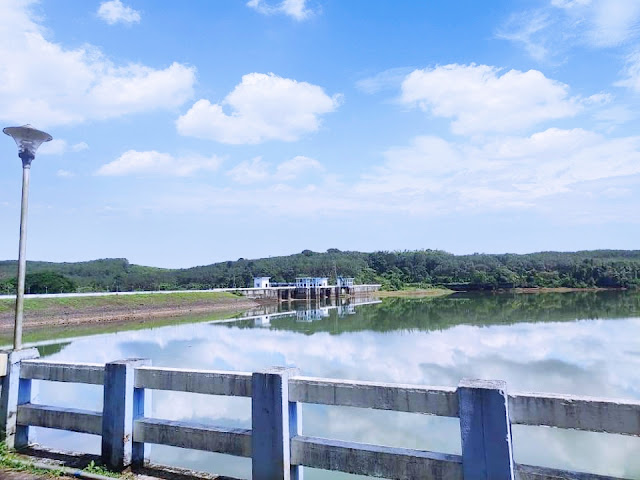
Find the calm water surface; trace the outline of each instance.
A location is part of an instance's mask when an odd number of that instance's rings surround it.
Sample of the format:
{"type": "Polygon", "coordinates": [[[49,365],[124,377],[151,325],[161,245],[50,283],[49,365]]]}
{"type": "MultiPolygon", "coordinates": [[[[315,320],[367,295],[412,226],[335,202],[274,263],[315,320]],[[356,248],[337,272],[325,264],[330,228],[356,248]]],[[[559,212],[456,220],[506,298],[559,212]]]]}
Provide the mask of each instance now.
{"type": "MultiPolygon", "coordinates": [[[[567,393],[640,400],[640,294],[632,292],[583,292],[559,294],[456,295],[431,299],[386,299],[381,304],[305,309],[298,305],[298,310],[226,323],[202,322],[82,337],[40,347],[42,356],[62,361],[103,362],[132,357],[149,357],[156,366],[252,371],[274,365],[297,366],[303,375],[403,383],[454,386],[464,377],[507,380],[510,390],[567,393]]],[[[303,409],[304,434],[460,454],[458,419],[349,408],[305,405],[303,409]]],[[[549,466],[640,479],[640,438],[544,428],[515,426],[513,431],[516,462],[549,466]]],[[[173,392],[153,392],[153,416],[161,418],[250,428],[250,399],[228,398],[173,392]]],[[[167,447],[151,446],[152,461],[243,478],[250,478],[250,460],[167,447]]],[[[101,409],[101,388],[40,382],[37,402],[78,408],[101,409]]],[[[98,437],[36,428],[37,441],[47,446],[96,453],[100,450],[98,437]]],[[[307,469],[307,479],[356,477],[307,469]]]]}

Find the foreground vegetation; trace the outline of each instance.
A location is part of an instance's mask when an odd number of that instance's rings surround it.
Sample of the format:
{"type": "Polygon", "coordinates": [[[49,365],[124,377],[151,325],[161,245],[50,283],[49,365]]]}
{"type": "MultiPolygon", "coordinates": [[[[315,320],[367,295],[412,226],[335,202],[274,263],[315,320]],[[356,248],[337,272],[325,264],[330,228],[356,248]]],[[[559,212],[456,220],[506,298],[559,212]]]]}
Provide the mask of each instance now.
{"type": "MultiPolygon", "coordinates": [[[[455,255],[436,250],[429,250],[368,253],[330,249],[322,254],[306,250],[299,254],[251,260],[242,259],[185,269],[162,269],[131,264],[125,259],[105,259],[86,262],[68,263],[28,262],[28,283],[31,293],[52,293],[67,288],[79,291],[106,291],[204,289],[220,287],[245,287],[251,285],[253,276],[270,276],[274,282],[291,282],[298,276],[327,276],[333,279],[336,272],[340,275],[354,277],[357,283],[381,283],[384,290],[401,290],[407,288],[428,288],[434,286],[473,289],[545,287],[550,288],[626,288],[640,286],[640,250],[602,250],[571,252],[543,252],[523,255],[509,254],[491,255],[487,254],[455,255]],[[65,284],[60,277],[69,281],[72,286],[65,284]]],[[[10,293],[14,290],[16,261],[2,261],[0,265],[0,292],[10,293]]]]}
{"type": "MultiPolygon", "coordinates": [[[[62,477],[69,478],[64,474],[70,474],[74,477],[78,477],[78,470],[65,468],[62,466],[54,466],[53,464],[51,469],[40,468],[33,463],[32,459],[17,454],[9,450],[4,442],[0,442],[0,478],[2,471],[16,471],[45,477],[58,478],[62,477]]],[[[128,479],[134,479],[133,475],[127,473],[123,474],[111,471],[101,465],[95,463],[92,459],[91,462],[82,469],[83,473],[99,475],[105,477],[128,479]]]]}

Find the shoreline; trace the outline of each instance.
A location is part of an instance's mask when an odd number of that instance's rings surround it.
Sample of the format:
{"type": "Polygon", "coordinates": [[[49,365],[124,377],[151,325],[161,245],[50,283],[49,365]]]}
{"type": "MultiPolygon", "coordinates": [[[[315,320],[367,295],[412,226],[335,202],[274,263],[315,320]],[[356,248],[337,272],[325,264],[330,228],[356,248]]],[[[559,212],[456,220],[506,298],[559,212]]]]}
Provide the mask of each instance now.
{"type": "Polygon", "coordinates": [[[612,288],[596,287],[581,288],[565,287],[519,287],[505,291],[516,293],[521,293],[525,294],[536,293],[561,293],[584,292],[592,292],[615,291],[625,291],[629,289],[625,288],[618,288],[610,287],[612,288]]]}
{"type": "Polygon", "coordinates": [[[456,292],[452,290],[441,288],[434,288],[432,289],[419,289],[397,290],[380,290],[374,293],[374,296],[381,298],[420,297],[436,297],[449,295],[456,292]]]}
{"type": "MultiPolygon", "coordinates": [[[[256,300],[229,294],[214,293],[206,294],[182,294],[141,295],[134,297],[95,297],[36,299],[26,298],[23,329],[26,332],[48,328],[60,329],[91,326],[123,326],[136,323],[143,323],[161,318],[173,318],[189,316],[200,316],[223,313],[232,315],[273,302],[266,300],[256,300]]],[[[14,329],[14,311],[13,301],[1,301],[0,306],[0,336],[14,329]]]]}
{"type": "MultiPolygon", "coordinates": [[[[254,308],[277,303],[274,299],[253,299],[224,292],[182,292],[166,294],[141,294],[133,296],[74,297],[70,298],[26,298],[23,329],[25,338],[37,339],[41,337],[58,338],[63,337],[70,331],[82,331],[84,335],[124,329],[150,328],[194,321],[218,320],[233,317],[254,308]]],[[[374,296],[381,299],[392,298],[434,298],[445,297],[455,293],[475,293],[473,292],[460,292],[439,288],[389,291],[378,291],[374,296]]],[[[622,289],[591,288],[542,287],[538,288],[521,288],[483,292],[498,294],[506,293],[527,294],[587,292],[596,292],[622,289]]],[[[0,299],[0,341],[8,341],[14,327],[14,301],[7,299],[0,299]]]]}
{"type": "Polygon", "coordinates": [[[618,291],[625,291],[629,289],[625,288],[618,288],[590,287],[586,288],[568,287],[518,287],[507,289],[483,290],[469,289],[471,290],[453,290],[445,288],[394,290],[381,290],[375,293],[375,296],[382,298],[407,297],[437,297],[460,293],[502,294],[507,293],[527,294],[548,293],[568,293],[591,292],[618,291]]]}

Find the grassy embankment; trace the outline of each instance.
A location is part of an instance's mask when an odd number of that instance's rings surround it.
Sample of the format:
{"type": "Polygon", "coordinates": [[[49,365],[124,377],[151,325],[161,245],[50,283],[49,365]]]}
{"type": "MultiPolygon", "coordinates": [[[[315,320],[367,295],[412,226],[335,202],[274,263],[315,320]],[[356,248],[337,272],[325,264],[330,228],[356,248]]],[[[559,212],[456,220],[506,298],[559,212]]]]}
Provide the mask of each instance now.
{"type": "MultiPolygon", "coordinates": [[[[178,293],[155,294],[117,295],[93,297],[37,298],[25,298],[24,342],[34,342],[42,340],[113,332],[124,329],[141,329],[168,325],[225,319],[240,315],[248,309],[258,306],[257,302],[238,295],[226,292],[182,292],[178,293]]],[[[13,326],[14,300],[3,298],[0,302],[0,343],[10,343],[13,326]]]]}
{"type": "Polygon", "coordinates": [[[392,290],[384,290],[378,291],[375,295],[381,298],[412,297],[436,297],[448,295],[454,293],[454,291],[444,288],[410,288],[412,289],[392,290]]]}
{"type": "MultiPolygon", "coordinates": [[[[61,308],[73,311],[80,311],[89,308],[138,307],[161,306],[187,306],[199,301],[214,302],[218,301],[222,304],[228,304],[237,301],[245,300],[245,297],[227,292],[186,292],[173,293],[143,293],[132,295],[107,295],[103,296],[31,298],[25,296],[24,312],[37,312],[61,308]]],[[[15,301],[11,299],[0,299],[0,314],[13,311],[15,301]]]]}

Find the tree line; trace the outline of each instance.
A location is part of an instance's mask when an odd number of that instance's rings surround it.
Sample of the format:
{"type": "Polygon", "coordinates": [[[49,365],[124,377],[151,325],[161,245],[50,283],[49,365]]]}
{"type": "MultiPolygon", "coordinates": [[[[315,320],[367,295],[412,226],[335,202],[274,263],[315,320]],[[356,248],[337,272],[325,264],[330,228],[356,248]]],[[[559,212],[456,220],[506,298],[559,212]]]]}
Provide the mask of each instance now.
{"type": "MultiPolygon", "coordinates": [[[[294,255],[256,259],[241,259],[184,269],[165,269],[131,264],[125,259],[105,259],[72,263],[28,262],[27,279],[32,293],[67,291],[120,291],[143,290],[200,289],[252,286],[253,276],[270,276],[273,282],[293,282],[296,276],[324,276],[334,281],[336,274],[355,278],[356,283],[380,283],[384,289],[393,290],[414,287],[448,286],[458,289],[487,289],[521,287],[618,288],[640,287],[640,250],[601,250],[570,252],[543,252],[528,254],[488,254],[454,255],[440,250],[380,251],[370,253],[330,249],[325,252],[304,251],[294,255]]],[[[15,274],[17,267],[16,261],[0,261],[0,293],[10,293],[15,290],[15,274]]]]}
{"type": "MultiPolygon", "coordinates": [[[[389,298],[379,305],[364,305],[357,308],[354,313],[339,318],[338,309],[329,309],[328,316],[309,322],[298,322],[295,315],[274,317],[270,321],[270,328],[312,334],[322,332],[333,334],[364,331],[388,332],[397,330],[418,331],[444,330],[460,324],[483,326],[516,324],[523,322],[573,322],[576,318],[576,312],[580,312],[581,318],[600,319],[637,317],[640,313],[640,296],[632,292],[604,291],[584,291],[569,295],[553,293],[542,295],[521,295],[513,293],[506,293],[499,295],[474,295],[470,293],[459,293],[454,296],[416,298],[409,302],[402,298],[389,298]]],[[[224,324],[230,328],[253,328],[254,319],[224,324]]]]}

